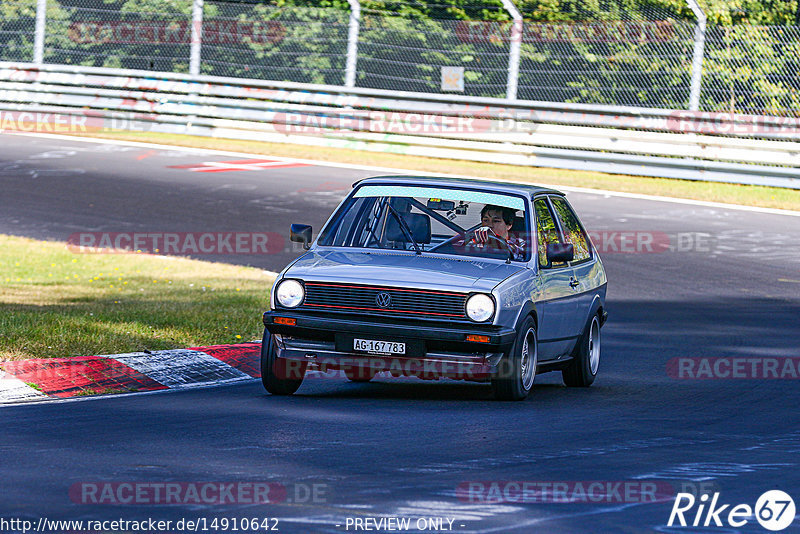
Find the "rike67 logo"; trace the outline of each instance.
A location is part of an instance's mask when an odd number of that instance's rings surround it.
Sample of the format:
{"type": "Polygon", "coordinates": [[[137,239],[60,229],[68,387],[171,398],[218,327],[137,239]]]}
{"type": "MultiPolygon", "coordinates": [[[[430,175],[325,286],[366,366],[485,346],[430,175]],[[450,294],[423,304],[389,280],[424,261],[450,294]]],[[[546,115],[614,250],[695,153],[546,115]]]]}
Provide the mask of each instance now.
{"type": "Polygon", "coordinates": [[[715,493],[710,497],[705,493],[698,499],[690,493],[678,493],[675,500],[667,525],[669,526],[716,527],[730,526],[736,528],[741,528],[754,518],[764,528],[771,531],[781,531],[789,527],[795,519],[796,508],[792,497],[780,490],[770,490],[761,495],[757,500],[754,508],[747,504],[730,505],[720,503],[720,493],[715,493]]]}

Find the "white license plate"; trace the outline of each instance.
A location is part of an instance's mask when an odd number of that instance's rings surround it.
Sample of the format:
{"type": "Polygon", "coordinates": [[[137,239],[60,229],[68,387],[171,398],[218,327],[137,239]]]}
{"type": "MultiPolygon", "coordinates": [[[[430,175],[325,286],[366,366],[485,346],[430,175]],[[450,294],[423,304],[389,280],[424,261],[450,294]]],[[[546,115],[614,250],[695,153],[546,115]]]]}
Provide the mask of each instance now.
{"type": "Polygon", "coordinates": [[[366,352],[376,354],[388,354],[386,355],[402,354],[406,354],[406,347],[405,343],[380,341],[375,340],[361,339],[356,338],[354,341],[354,351],[366,352]]]}

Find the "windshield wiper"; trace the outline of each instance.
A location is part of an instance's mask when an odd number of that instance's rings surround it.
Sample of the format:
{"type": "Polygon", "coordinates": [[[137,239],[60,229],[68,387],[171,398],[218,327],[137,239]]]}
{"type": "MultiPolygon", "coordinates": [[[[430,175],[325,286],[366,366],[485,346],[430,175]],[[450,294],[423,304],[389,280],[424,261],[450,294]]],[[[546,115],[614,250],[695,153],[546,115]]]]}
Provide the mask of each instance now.
{"type": "Polygon", "coordinates": [[[390,211],[389,211],[395,218],[398,222],[402,231],[411,242],[413,245],[417,255],[421,255],[421,250],[418,244],[414,239],[412,233],[410,229],[405,221],[391,205],[387,203],[386,206],[390,211]]]}

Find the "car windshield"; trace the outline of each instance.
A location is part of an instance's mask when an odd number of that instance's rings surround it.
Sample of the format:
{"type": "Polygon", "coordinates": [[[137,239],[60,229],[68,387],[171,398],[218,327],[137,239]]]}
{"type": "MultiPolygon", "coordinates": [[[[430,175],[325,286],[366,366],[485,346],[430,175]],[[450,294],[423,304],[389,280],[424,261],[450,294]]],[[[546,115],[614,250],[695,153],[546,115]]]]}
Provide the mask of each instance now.
{"type": "Polygon", "coordinates": [[[505,194],[467,189],[398,185],[362,185],[337,212],[334,218],[319,237],[319,245],[324,246],[404,250],[420,254],[429,253],[452,254],[527,261],[530,250],[528,216],[523,197],[505,194]]]}

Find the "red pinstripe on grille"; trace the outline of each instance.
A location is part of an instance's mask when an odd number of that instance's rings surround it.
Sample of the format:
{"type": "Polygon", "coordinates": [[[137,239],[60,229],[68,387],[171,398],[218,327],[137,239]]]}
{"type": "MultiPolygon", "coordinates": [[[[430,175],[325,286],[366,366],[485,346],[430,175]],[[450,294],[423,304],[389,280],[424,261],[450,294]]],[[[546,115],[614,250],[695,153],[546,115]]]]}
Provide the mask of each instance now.
{"type": "Polygon", "coordinates": [[[339,285],[335,284],[328,284],[312,282],[305,282],[306,286],[343,288],[352,289],[386,290],[391,291],[408,292],[429,294],[438,295],[446,295],[464,297],[465,295],[461,293],[452,292],[434,291],[388,287],[370,286],[364,286],[343,284],[339,285]]]}
{"type": "Polygon", "coordinates": [[[318,307],[335,308],[351,310],[375,311],[382,312],[406,313],[410,314],[433,315],[452,317],[463,317],[463,314],[455,315],[457,314],[447,314],[431,312],[424,312],[405,310],[395,310],[379,308],[367,308],[346,306],[342,306],[318,304],[306,304],[303,306],[314,307],[318,307]]]}

